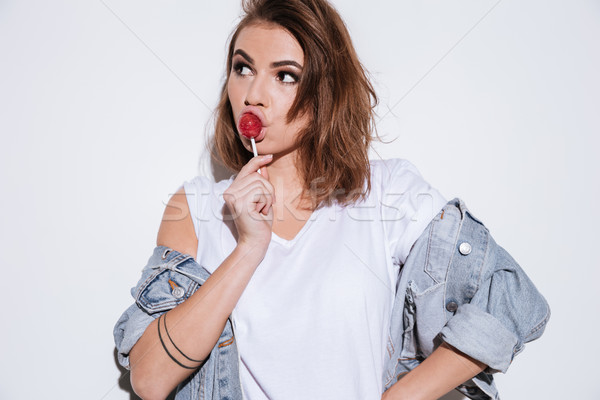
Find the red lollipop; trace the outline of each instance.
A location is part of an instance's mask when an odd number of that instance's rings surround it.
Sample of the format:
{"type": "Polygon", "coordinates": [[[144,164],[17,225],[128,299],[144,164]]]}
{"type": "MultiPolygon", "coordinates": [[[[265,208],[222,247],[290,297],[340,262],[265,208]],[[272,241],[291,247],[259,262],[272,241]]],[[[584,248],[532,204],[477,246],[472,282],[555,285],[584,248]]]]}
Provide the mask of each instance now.
{"type": "Polygon", "coordinates": [[[262,129],[262,124],[259,118],[255,115],[251,113],[245,113],[240,117],[239,125],[240,133],[247,138],[250,139],[256,138],[260,133],[262,129]]]}

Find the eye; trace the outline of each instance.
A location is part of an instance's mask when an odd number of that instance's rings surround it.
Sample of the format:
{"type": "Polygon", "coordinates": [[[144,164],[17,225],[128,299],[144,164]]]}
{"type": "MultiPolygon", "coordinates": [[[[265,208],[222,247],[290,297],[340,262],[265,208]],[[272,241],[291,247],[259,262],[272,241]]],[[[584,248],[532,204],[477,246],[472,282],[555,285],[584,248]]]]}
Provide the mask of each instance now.
{"type": "Polygon", "coordinates": [[[278,81],[279,79],[282,83],[289,84],[293,84],[298,83],[299,79],[297,75],[291,72],[287,71],[279,71],[277,75],[278,81]]]}
{"type": "Polygon", "coordinates": [[[246,76],[251,75],[252,71],[248,65],[241,62],[237,62],[233,67],[234,72],[235,71],[237,75],[244,76],[246,76]]]}

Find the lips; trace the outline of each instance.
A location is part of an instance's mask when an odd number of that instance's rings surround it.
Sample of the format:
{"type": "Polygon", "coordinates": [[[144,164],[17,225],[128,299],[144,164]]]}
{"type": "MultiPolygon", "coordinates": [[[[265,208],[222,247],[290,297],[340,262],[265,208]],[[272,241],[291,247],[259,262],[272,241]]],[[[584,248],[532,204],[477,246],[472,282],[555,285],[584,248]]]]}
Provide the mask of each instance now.
{"type": "Polygon", "coordinates": [[[255,138],[255,141],[258,142],[262,141],[264,138],[266,134],[265,129],[265,127],[263,127],[260,132],[255,138]]]}

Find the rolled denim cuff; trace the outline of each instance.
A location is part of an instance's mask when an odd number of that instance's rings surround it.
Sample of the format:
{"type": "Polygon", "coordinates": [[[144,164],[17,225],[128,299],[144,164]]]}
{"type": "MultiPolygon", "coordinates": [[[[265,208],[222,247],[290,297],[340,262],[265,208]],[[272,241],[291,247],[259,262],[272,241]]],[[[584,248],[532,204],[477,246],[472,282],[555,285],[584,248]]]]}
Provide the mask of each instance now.
{"type": "Polygon", "coordinates": [[[506,372],[515,354],[519,352],[522,346],[519,341],[518,337],[509,330],[496,318],[492,315],[471,304],[464,304],[458,308],[457,312],[448,322],[440,332],[442,340],[467,355],[489,366],[488,372],[506,372]]]}
{"type": "Polygon", "coordinates": [[[116,324],[113,331],[117,353],[118,363],[128,370],[130,369],[129,360],[129,352],[142,335],[148,326],[155,318],[141,310],[137,304],[133,304],[124,312],[116,324]]]}

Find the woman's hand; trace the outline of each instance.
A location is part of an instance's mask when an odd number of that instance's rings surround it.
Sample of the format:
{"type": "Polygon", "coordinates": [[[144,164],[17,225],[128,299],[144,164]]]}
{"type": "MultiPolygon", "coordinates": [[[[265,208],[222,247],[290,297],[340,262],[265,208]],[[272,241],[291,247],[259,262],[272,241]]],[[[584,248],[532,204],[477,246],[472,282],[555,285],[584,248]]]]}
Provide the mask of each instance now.
{"type": "Polygon", "coordinates": [[[255,250],[260,249],[266,252],[271,239],[273,216],[272,205],[275,201],[274,189],[268,179],[267,169],[263,167],[272,160],[272,155],[253,157],[240,171],[230,187],[223,193],[223,197],[232,215],[238,234],[238,247],[250,247],[255,250]],[[262,167],[261,174],[256,171],[262,167]]]}

